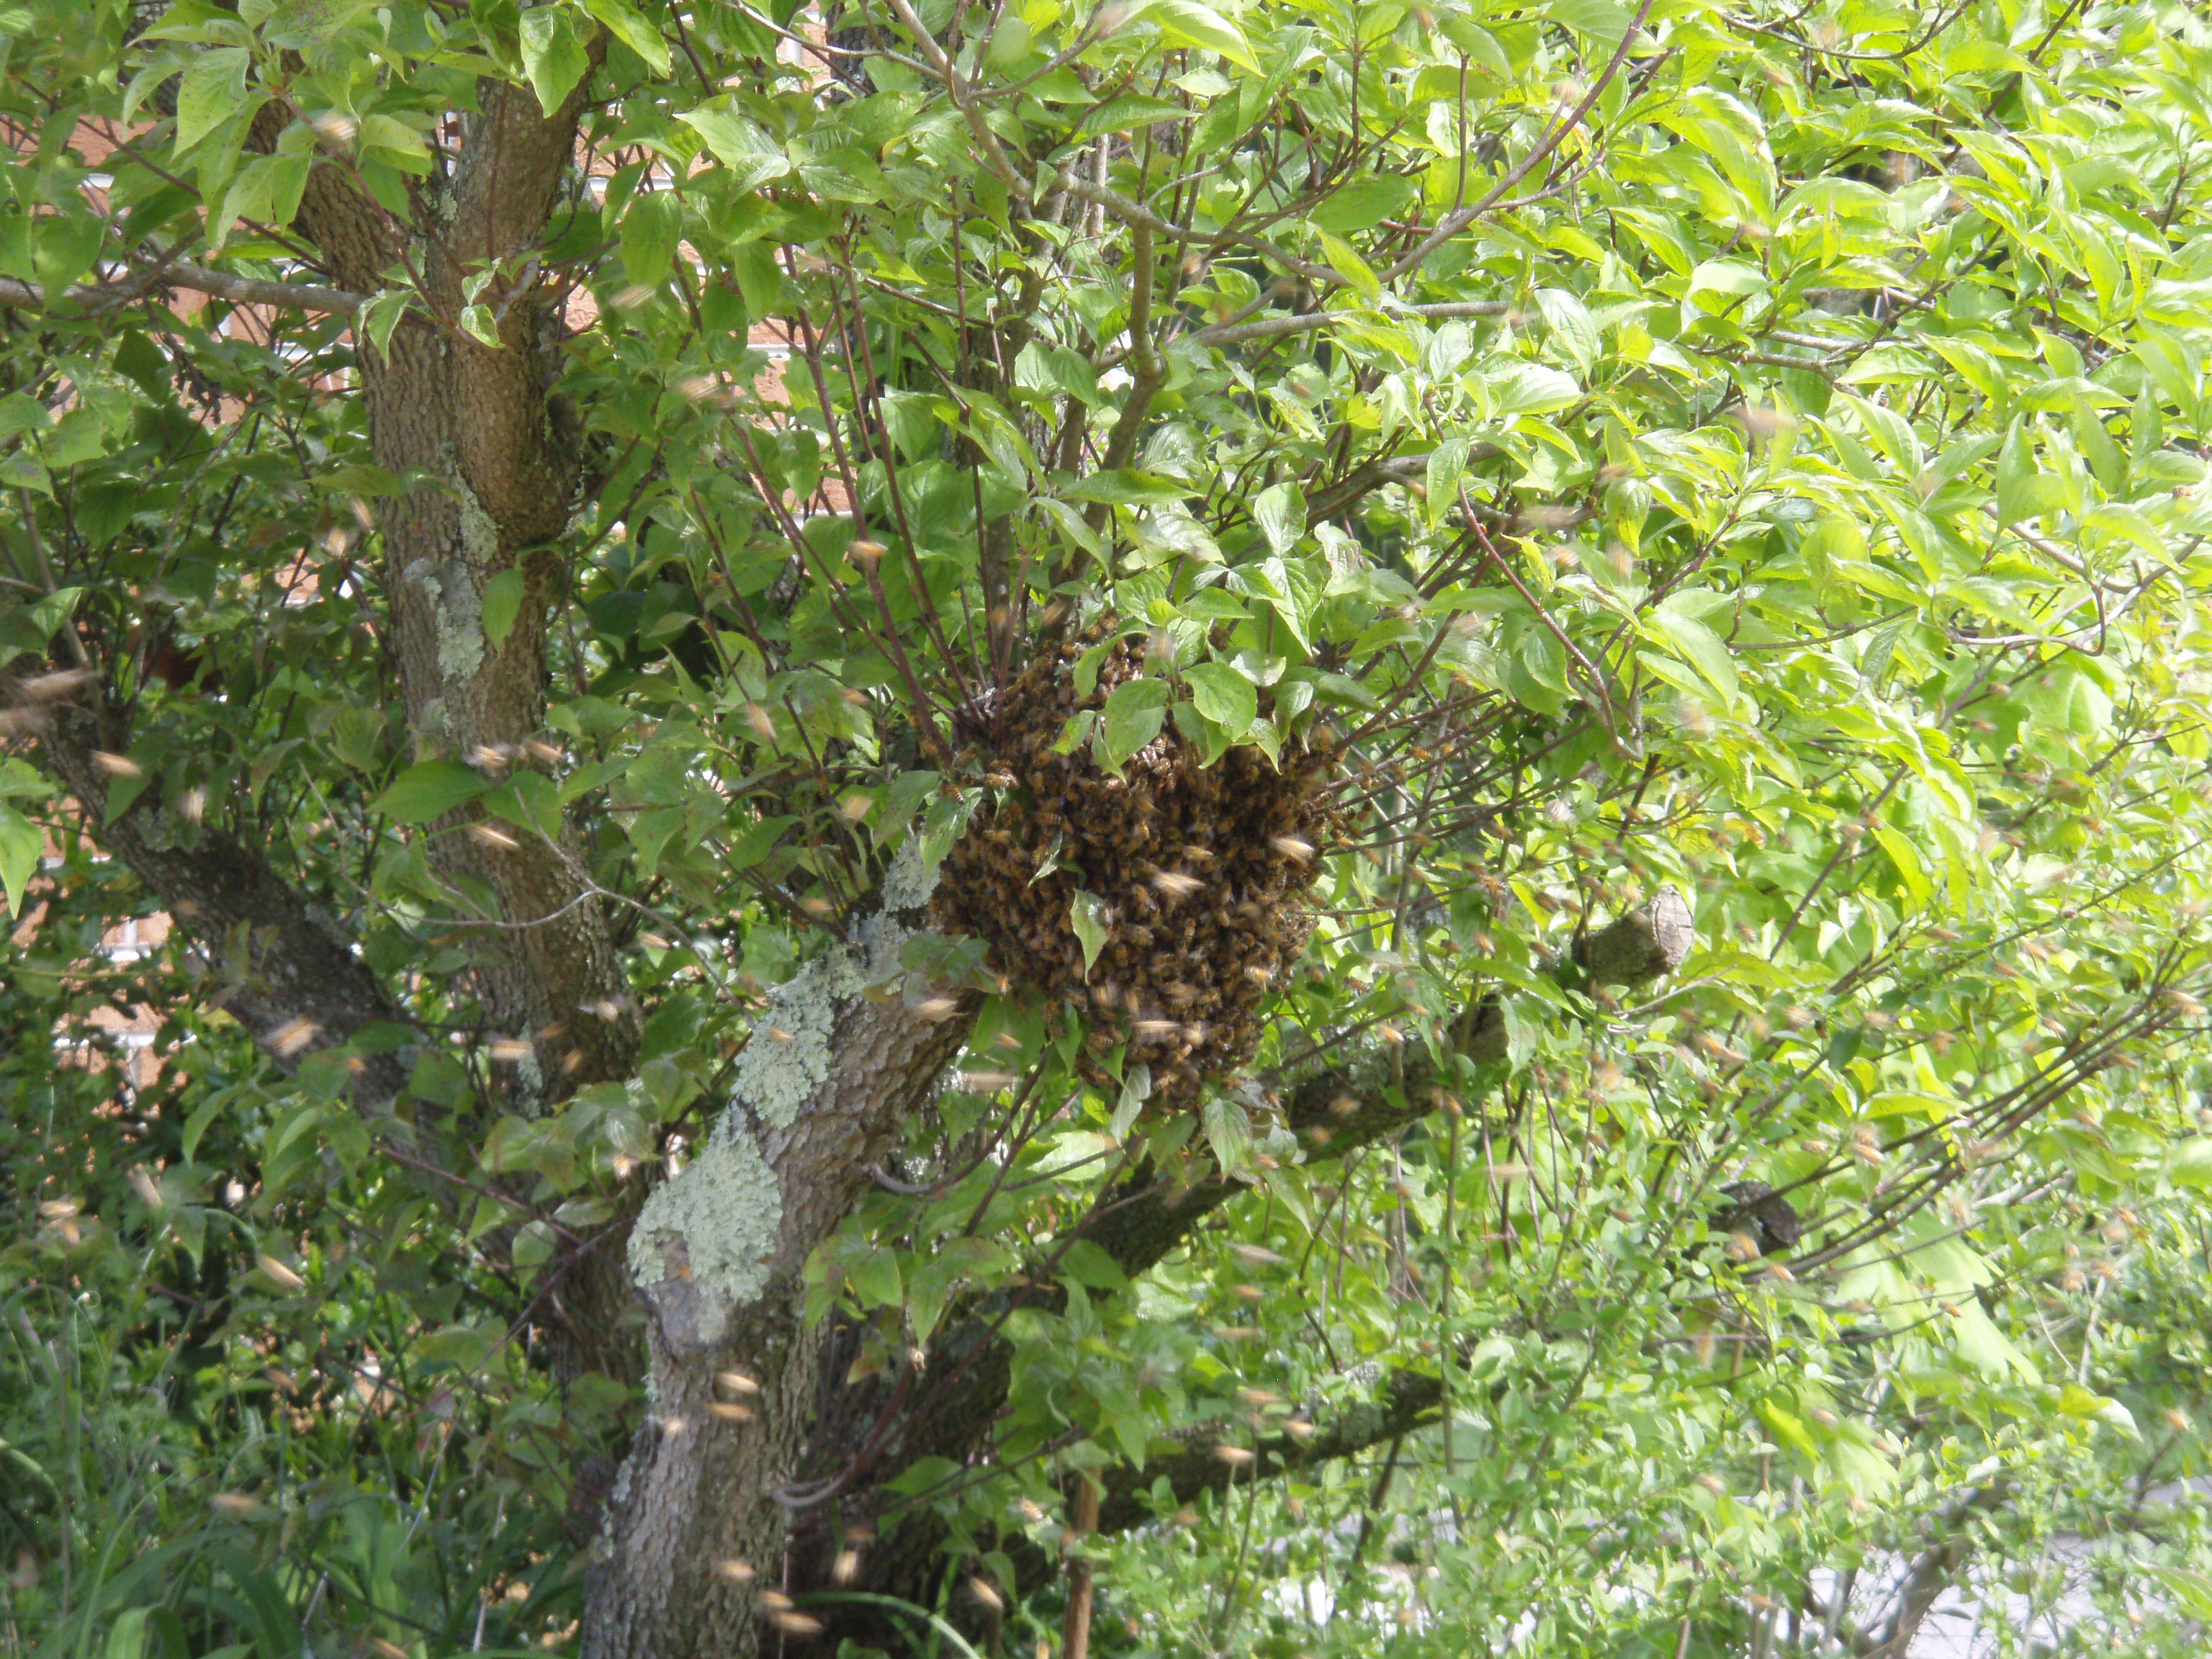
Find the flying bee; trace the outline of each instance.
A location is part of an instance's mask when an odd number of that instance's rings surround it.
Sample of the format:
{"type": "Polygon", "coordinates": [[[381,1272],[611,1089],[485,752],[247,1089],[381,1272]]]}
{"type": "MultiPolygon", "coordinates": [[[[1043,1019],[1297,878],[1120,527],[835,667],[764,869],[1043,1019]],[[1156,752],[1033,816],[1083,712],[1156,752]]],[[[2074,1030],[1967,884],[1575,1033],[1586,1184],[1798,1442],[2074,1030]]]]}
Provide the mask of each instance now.
{"type": "Polygon", "coordinates": [[[319,1033],[320,1028],[316,1022],[304,1016],[298,1016],[282,1024],[264,1036],[263,1043],[280,1059],[289,1059],[308,1046],[319,1033]]]}
{"type": "Polygon", "coordinates": [[[97,679],[97,674],[89,669],[64,669],[27,677],[17,683],[16,691],[26,702],[38,703],[56,702],[66,698],[97,679]]]}

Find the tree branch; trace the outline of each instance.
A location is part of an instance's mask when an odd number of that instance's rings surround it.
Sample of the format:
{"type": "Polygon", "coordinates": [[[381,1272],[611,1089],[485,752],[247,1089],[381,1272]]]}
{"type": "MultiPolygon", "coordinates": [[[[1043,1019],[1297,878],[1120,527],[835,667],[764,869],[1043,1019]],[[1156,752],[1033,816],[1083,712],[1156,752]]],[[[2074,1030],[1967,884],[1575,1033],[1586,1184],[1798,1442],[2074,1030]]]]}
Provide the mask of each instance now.
{"type": "MultiPolygon", "coordinates": [[[[100,823],[113,779],[94,761],[94,751],[105,748],[94,714],[70,709],[58,714],[38,745],[46,769],[81,803],[103,849],[148,884],[208,962],[222,963],[233,941],[244,941],[245,973],[227,987],[225,1006],[289,1072],[313,1052],[344,1043],[373,1024],[413,1024],[410,1018],[378,981],[333,922],[275,872],[260,852],[213,828],[187,822],[144,794],[110,823],[100,823]]],[[[363,1057],[351,1091],[356,1106],[374,1109],[398,1096],[411,1073],[412,1053],[403,1048],[363,1057]]]]}
{"type": "Polygon", "coordinates": [[[1264,1437],[1250,1448],[1253,1462],[1223,1457],[1220,1448],[1235,1441],[1225,1439],[1224,1425],[1202,1425],[1176,1437],[1187,1442],[1186,1450],[1151,1460],[1141,1468],[1124,1463],[1106,1470],[1097,1528],[1103,1534],[1121,1533],[1156,1517],[1150,1495],[1154,1483],[1164,1475],[1177,1504],[1191,1502],[1205,1492],[1225,1492],[1232,1484],[1243,1485],[1350,1456],[1440,1419],[1443,1401],[1443,1376],[1400,1371],[1389,1374],[1376,1400],[1352,1407],[1328,1425],[1304,1437],[1285,1433],[1264,1437]]]}
{"type": "Polygon", "coordinates": [[[1853,1645],[1870,1659],[1905,1659],[1918,1630],[1936,1599],[1972,1558],[1976,1546],[1963,1528],[1975,1513],[1999,1509],[2010,1495],[2010,1484],[2001,1480],[1966,1492],[1936,1517],[1937,1540],[1915,1558],[1894,1594],[1891,1615],[1877,1635],[1859,1638],[1853,1645]]]}
{"type": "Polygon", "coordinates": [[[51,300],[42,287],[10,278],[0,278],[0,304],[50,313],[59,301],[105,311],[140,300],[163,289],[181,289],[234,303],[266,306],[330,314],[351,314],[368,302],[365,296],[341,289],[241,276],[185,262],[175,262],[122,283],[75,284],[51,300]]]}

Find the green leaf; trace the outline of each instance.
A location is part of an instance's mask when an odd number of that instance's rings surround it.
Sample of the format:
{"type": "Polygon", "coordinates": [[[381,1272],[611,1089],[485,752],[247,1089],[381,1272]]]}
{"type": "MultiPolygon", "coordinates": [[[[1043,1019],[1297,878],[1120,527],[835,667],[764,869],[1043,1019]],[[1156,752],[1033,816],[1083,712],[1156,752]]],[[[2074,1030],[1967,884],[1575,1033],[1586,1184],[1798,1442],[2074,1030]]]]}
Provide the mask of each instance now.
{"type": "Polygon", "coordinates": [[[356,138],[362,151],[377,150],[404,161],[428,163],[431,155],[427,141],[420,131],[399,119],[386,114],[372,113],[362,118],[356,138]]]}
{"type": "Polygon", "coordinates": [[[140,1659],[145,1645],[147,1621],[154,1608],[141,1607],[128,1609],[118,1614],[110,1628],[102,1651],[104,1659],[140,1659]]]}
{"type": "Polygon", "coordinates": [[[564,6],[545,5],[523,11],[520,20],[520,41],[525,70],[546,118],[551,118],[590,67],[585,44],[579,39],[564,6]]]}
{"type": "Polygon", "coordinates": [[[388,470],[366,462],[353,462],[319,477],[313,481],[317,489],[337,495],[369,496],[391,496],[409,494],[407,483],[388,470]]]}
{"type": "Polygon", "coordinates": [[[483,793],[489,787],[487,780],[469,767],[454,761],[435,760],[419,763],[407,769],[369,805],[372,811],[384,814],[400,825],[419,825],[430,823],[483,793]]]}
{"type": "Polygon", "coordinates": [[[283,0],[260,25],[259,34],[264,44],[286,50],[303,52],[326,44],[370,6],[372,0],[283,0]]]}
{"type": "Polygon", "coordinates": [[[1305,508],[1302,494],[1296,483],[1285,481],[1270,486],[1254,499],[1252,509],[1255,521],[1271,550],[1280,556],[1292,551],[1304,534],[1305,508]]]}
{"type": "Polygon", "coordinates": [[[1255,1180],[1258,1175],[1249,1117],[1242,1102],[1230,1095],[1221,1093],[1206,1101],[1201,1112],[1202,1127],[1223,1174],[1231,1179],[1255,1180]]]}
{"type": "Polygon", "coordinates": [[[551,1260],[557,1245],[556,1237],[545,1221],[535,1220],[527,1224],[516,1233],[511,1249],[513,1263],[518,1269],[532,1270],[551,1260]]]}
{"type": "Polygon", "coordinates": [[[2203,1572],[2179,1567],[2144,1563],[2139,1570],[2179,1598],[2199,1620],[2212,1620],[2212,1577],[2206,1577],[2203,1572]]]}
{"type": "Polygon", "coordinates": [[[1191,112],[1182,106],[1152,97],[1134,94],[1112,99],[1095,107],[1086,116],[1077,134],[1080,137],[1094,137],[1103,133],[1126,131],[1165,120],[1179,119],[1191,112]]]}
{"type": "Polygon", "coordinates": [[[185,72],[179,89],[173,154],[181,157],[210,131],[243,109],[251,53],[242,46],[225,46],[202,52],[195,56],[185,72]]]}
{"type": "Polygon", "coordinates": [[[623,0],[585,0],[587,10],[642,60],[653,75],[665,76],[671,72],[672,60],[665,39],[623,0]]]}
{"type": "Polygon", "coordinates": [[[1150,0],[1141,7],[1141,15],[1158,25],[1164,40],[1170,45],[1212,50],[1252,75],[1264,75],[1242,29],[1235,22],[1196,0],[1150,0]]]}
{"type": "Polygon", "coordinates": [[[1123,682],[1109,695],[1100,723],[1098,743],[1102,766],[1117,775],[1122,763],[1159,735],[1173,692],[1166,682],[1154,678],[1137,678],[1123,682]]]}
{"type": "Polygon", "coordinates": [[[682,228],[682,204],[672,191],[652,191],[634,198],[622,218],[622,257],[624,274],[632,284],[656,287],[666,279],[672,269],[682,228]]]}
{"type": "Polygon", "coordinates": [[[1130,1289],[1130,1281],[1109,1253],[1095,1241],[1079,1237],[1072,1241],[1060,1255],[1060,1271],[1063,1276],[1090,1289],[1119,1294],[1130,1289]]]}
{"type": "Polygon", "coordinates": [[[38,826],[13,808],[0,805],[0,885],[4,885],[11,919],[20,917],[28,883],[40,867],[43,849],[43,835],[38,826]]]}
{"type": "Polygon", "coordinates": [[[1139,505],[1179,501],[1192,492],[1188,485],[1146,473],[1127,469],[1094,474],[1065,488],[1060,492],[1063,500],[1120,505],[1139,505]]]}
{"type": "Polygon", "coordinates": [[[1457,501],[1471,445],[1467,438],[1455,436],[1442,442],[1428,457],[1425,467],[1425,515],[1431,528],[1441,523],[1457,501]]]}
{"type": "Polygon", "coordinates": [[[42,431],[52,424],[52,416],[38,400],[21,392],[15,392],[0,399],[0,441],[29,432],[42,431]]]}
{"type": "MultiPolygon", "coordinates": [[[[1122,1087],[1107,1129],[1108,1137],[1118,1142],[1126,1137],[1154,1089],[1150,1066],[1140,1062],[1125,1066],[1122,1087]]],[[[1086,969],[1096,949],[1087,945],[1086,969]]]]}
{"type": "Polygon", "coordinates": [[[493,576],[486,584],[481,597],[481,614],[486,635],[495,652],[502,648],[515,623],[524,599],[526,585],[523,572],[519,567],[511,567],[493,576]]]}
{"type": "Polygon", "coordinates": [[[1354,248],[1340,236],[1324,228],[1317,228],[1316,234],[1329,266],[1340,275],[1353,290],[1370,301],[1380,299],[1382,291],[1380,281],[1370,267],[1354,248]]]}
{"type": "Polygon", "coordinates": [[[1211,662],[1195,665],[1185,671],[1184,678],[1192,689],[1193,699],[1199,713],[1226,731],[1232,738],[1242,738],[1258,714],[1257,689],[1243,674],[1227,664],[1211,662]]]}
{"type": "Polygon", "coordinates": [[[1107,906],[1097,895],[1078,889],[1071,897],[1070,921],[1083,951],[1086,977],[1094,963],[1109,933],[1107,906]]]}
{"type": "Polygon", "coordinates": [[[1873,834],[1885,850],[1904,881],[1911,898],[1911,910],[1913,914],[1926,908],[1934,896],[1934,889],[1917,849],[1901,831],[1887,824],[1877,826],[1873,834]]]}
{"type": "Polygon", "coordinates": [[[64,471],[82,463],[99,459],[106,451],[104,424],[96,410],[82,405],[64,415],[41,443],[46,463],[55,472],[64,471]]]}
{"type": "Polygon", "coordinates": [[[1739,678],[1725,643],[1704,622],[1671,607],[1673,600],[1647,617],[1648,631],[1680,653],[1713,687],[1732,701],[1739,690],[1739,678]]]}
{"type": "Polygon", "coordinates": [[[2170,1155],[2166,1176],[2176,1186],[2195,1189],[2212,1188],[2212,1137],[2196,1137],[2181,1142],[2170,1155]]]}
{"type": "Polygon", "coordinates": [[[403,314],[415,301],[415,292],[409,289],[385,289],[374,297],[361,313],[360,327],[380,359],[389,360],[389,341],[403,314]]]}
{"type": "Polygon", "coordinates": [[[462,331],[484,347],[496,350],[502,347],[493,308],[487,304],[479,302],[465,306],[460,312],[459,321],[462,331]]]}
{"type": "Polygon", "coordinates": [[[716,159],[728,170],[732,188],[741,194],[792,172],[791,163],[780,147],[753,122],[727,108],[703,106],[681,114],[677,118],[697,131],[716,159]]]}
{"type": "Polygon", "coordinates": [[[897,1254],[888,1249],[874,1249],[857,1256],[848,1267],[848,1282],[863,1307],[899,1307],[903,1298],[902,1284],[897,1254]]]}
{"type": "Polygon", "coordinates": [[[1557,343],[1586,378],[1595,364],[1601,345],[1599,332],[1587,308],[1577,296],[1562,289],[1544,289],[1536,294],[1539,308],[1557,343]]]}
{"type": "Polygon", "coordinates": [[[2039,507],[2034,496],[2037,472],[2033,455],[2026,437],[2023,421],[2016,416],[2008,427],[1996,464],[1995,492],[2000,528],[2035,516],[2039,507]]]}
{"type": "Polygon", "coordinates": [[[1401,219],[1419,195],[1415,180],[1397,175],[1358,174],[1310,212],[1310,218],[1319,228],[1340,236],[1370,229],[1384,218],[1401,219]]]}
{"type": "Polygon", "coordinates": [[[1692,272],[1688,292],[1693,295],[1700,292],[1715,292],[1735,296],[1744,296],[1760,291],[1767,286],[1767,276],[1759,267],[1742,261],[1717,259],[1702,263],[1692,272]]]}
{"type": "Polygon", "coordinates": [[[50,496],[52,493],[49,474],[44,464],[27,448],[19,448],[0,458],[0,485],[28,489],[50,496]]]}

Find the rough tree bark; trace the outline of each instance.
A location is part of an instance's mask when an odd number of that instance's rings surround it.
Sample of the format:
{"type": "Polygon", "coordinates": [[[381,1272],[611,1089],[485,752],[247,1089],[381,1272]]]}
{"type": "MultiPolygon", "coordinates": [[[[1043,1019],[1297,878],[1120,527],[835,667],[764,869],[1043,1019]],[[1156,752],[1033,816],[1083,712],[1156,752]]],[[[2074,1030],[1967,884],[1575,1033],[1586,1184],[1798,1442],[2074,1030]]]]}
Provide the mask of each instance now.
{"type": "Polygon", "coordinates": [[[786,1490],[798,1475],[815,1415],[824,1329],[805,1320],[800,1273],[807,1256],[848,1216],[903,1120],[922,1104],[973,1023],[972,1003],[914,1009],[884,987],[896,982],[898,948],[921,922],[927,887],[893,869],[883,910],[858,928],[854,948],[819,960],[775,994],[774,1018],[791,1042],[757,1041],[740,1066],[733,1101],[696,1158],[649,1200],[631,1237],[630,1265],[649,1304],[649,1415],[610,1497],[603,1534],[593,1548],[582,1641],[586,1659],[676,1659],[751,1653],[762,1633],[757,1611],[763,1586],[781,1583],[786,1490]],[[716,1379],[732,1372],[743,1379],[733,1394],[716,1379]]]}

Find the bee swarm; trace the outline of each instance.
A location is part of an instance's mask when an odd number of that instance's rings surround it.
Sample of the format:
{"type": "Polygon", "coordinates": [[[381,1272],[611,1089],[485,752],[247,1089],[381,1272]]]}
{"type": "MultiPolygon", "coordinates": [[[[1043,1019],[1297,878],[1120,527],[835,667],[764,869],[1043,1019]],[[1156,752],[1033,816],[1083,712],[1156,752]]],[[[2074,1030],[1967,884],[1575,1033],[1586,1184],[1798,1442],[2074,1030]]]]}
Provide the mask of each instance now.
{"type": "Polygon", "coordinates": [[[1203,1080],[1231,1075],[1249,1060],[1259,1041],[1258,1008],[1269,987],[1301,956],[1312,925],[1303,902],[1316,875],[1315,843],[1329,815],[1323,787],[1333,767],[1325,748],[1286,743],[1279,771],[1256,748],[1238,745],[1206,769],[1171,722],[1115,777],[1100,769],[1085,744],[1065,755],[1053,752],[1069,720],[1141,670],[1142,642],[1125,640],[1107,653],[1091,695],[1078,698],[1070,676],[1085,641],[1071,642],[1033,662],[1008,686],[983,737],[990,771],[1013,781],[994,805],[983,807],[944,861],[933,907],[938,925],[983,939],[998,970],[1087,1011],[1094,1053],[1127,1042],[1127,1061],[1150,1066],[1155,1105],[1188,1104],[1203,1080]],[[1079,890],[1102,901],[1108,933],[1088,974],[1070,909],[1079,890]]]}

